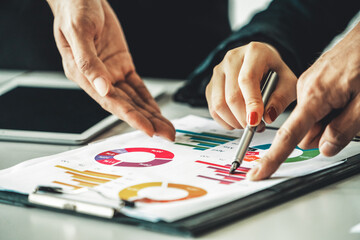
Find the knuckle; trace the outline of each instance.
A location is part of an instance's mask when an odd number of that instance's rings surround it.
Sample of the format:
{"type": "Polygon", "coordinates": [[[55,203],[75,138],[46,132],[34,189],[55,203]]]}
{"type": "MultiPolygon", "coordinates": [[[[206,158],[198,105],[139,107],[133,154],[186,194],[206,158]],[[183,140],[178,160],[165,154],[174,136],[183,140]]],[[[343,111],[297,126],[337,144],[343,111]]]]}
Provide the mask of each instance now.
{"type": "Polygon", "coordinates": [[[290,130],[284,127],[281,127],[277,132],[276,134],[276,138],[281,140],[280,141],[280,142],[289,143],[293,143],[294,139],[293,141],[293,134],[289,131],[290,130]]]}
{"type": "Polygon", "coordinates": [[[248,52],[249,51],[258,51],[262,49],[263,49],[263,44],[259,42],[253,41],[251,42],[247,45],[248,52]]]}
{"type": "Polygon", "coordinates": [[[212,107],[212,111],[217,112],[221,111],[224,107],[226,103],[225,102],[223,98],[219,98],[217,97],[213,99],[212,107]]]}
{"type": "Polygon", "coordinates": [[[242,73],[239,77],[239,81],[238,79],[240,85],[249,84],[255,80],[255,72],[251,71],[247,71],[246,73],[242,73]]]}
{"type": "Polygon", "coordinates": [[[76,32],[85,33],[93,33],[96,31],[97,27],[95,22],[89,17],[87,13],[81,13],[80,11],[80,13],[73,17],[70,28],[71,26],[72,31],[76,32]]]}
{"type": "Polygon", "coordinates": [[[218,65],[216,65],[213,69],[213,75],[217,75],[217,74],[221,73],[221,67],[219,63],[218,65]]]}
{"type": "Polygon", "coordinates": [[[239,100],[240,92],[237,91],[237,92],[232,93],[227,95],[226,98],[226,102],[231,105],[236,104],[239,100]]]}
{"type": "Polygon", "coordinates": [[[81,73],[86,75],[86,73],[90,70],[91,66],[91,60],[88,58],[83,57],[79,57],[75,59],[75,61],[81,73]]]}
{"type": "Polygon", "coordinates": [[[225,55],[224,60],[223,60],[225,64],[231,64],[238,56],[237,50],[235,49],[231,49],[233,50],[229,50],[225,55]]]}
{"type": "Polygon", "coordinates": [[[327,138],[328,138],[330,142],[335,143],[341,145],[345,142],[348,142],[350,139],[351,141],[352,136],[348,136],[344,130],[339,128],[338,126],[335,126],[335,124],[330,124],[328,130],[327,138]]]}
{"type": "Polygon", "coordinates": [[[245,99],[245,103],[247,107],[256,107],[262,105],[262,99],[258,98],[256,98],[252,97],[252,98],[245,99]]]}

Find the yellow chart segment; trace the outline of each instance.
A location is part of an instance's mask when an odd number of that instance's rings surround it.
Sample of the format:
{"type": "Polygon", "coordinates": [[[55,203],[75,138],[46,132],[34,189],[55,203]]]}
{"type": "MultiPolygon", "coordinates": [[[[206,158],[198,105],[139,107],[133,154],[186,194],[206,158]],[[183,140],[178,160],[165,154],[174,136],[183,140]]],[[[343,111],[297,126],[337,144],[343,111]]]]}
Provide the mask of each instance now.
{"type": "Polygon", "coordinates": [[[121,177],[122,176],[111,174],[103,173],[92,171],[87,170],[83,171],[81,171],[74,169],[59,165],[57,165],[54,167],[60,168],[74,172],[91,176],[106,178],[111,179],[117,179],[121,177]]]}
{"type": "Polygon", "coordinates": [[[75,188],[73,189],[79,189],[83,187],[79,186],[78,186],[70,184],[65,183],[58,181],[53,181],[53,183],[54,183],[66,186],[71,187],[75,188]]]}
{"type": "Polygon", "coordinates": [[[71,168],[59,165],[56,165],[55,167],[66,170],[65,173],[72,175],[72,181],[77,182],[77,185],[62,182],[58,181],[53,181],[53,184],[54,183],[70,187],[72,187],[75,189],[79,189],[83,187],[94,187],[111,181],[117,179],[122,177],[118,175],[117,175],[98,172],[86,170],[85,171],[81,171],[71,168]]]}
{"type": "Polygon", "coordinates": [[[100,184],[92,183],[76,179],[74,179],[72,180],[78,182],[80,186],[87,187],[94,187],[99,185],[100,184]]]}
{"type": "Polygon", "coordinates": [[[66,173],[70,174],[74,177],[72,178],[84,180],[97,183],[105,183],[110,181],[111,180],[98,178],[86,176],[79,174],[68,171],[66,171],[66,173]]]}
{"type": "MultiPolygon", "coordinates": [[[[162,203],[167,202],[180,201],[195,198],[200,197],[208,193],[204,189],[188,185],[171,183],[168,183],[167,187],[170,188],[175,188],[187,191],[188,195],[185,197],[177,199],[169,200],[157,200],[146,198],[134,200],[139,202],[154,203],[162,203]]],[[[138,196],[138,192],[142,189],[150,187],[161,187],[163,183],[161,182],[151,182],[147,183],[144,183],[128,187],[119,192],[119,195],[120,199],[129,200],[133,198],[137,198],[138,196]]]]}

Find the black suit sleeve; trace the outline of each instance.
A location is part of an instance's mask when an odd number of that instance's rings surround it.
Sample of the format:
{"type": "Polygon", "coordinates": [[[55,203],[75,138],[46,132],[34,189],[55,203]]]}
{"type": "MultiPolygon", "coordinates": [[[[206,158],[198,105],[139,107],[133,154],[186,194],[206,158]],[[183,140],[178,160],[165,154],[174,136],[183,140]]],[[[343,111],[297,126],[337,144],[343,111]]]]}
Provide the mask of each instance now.
{"type": "Polygon", "coordinates": [[[210,79],[213,67],[221,61],[228,50],[238,47],[253,41],[259,41],[268,43],[274,46],[279,52],[285,62],[296,75],[298,76],[308,68],[312,64],[334,37],[343,31],[349,22],[360,9],[360,0],[345,0],[341,1],[335,0],[274,0],[265,11],[260,12],[254,16],[252,20],[247,25],[235,32],[212,51],[202,64],[201,63],[190,76],[184,88],[180,89],[175,95],[176,100],[189,103],[192,105],[206,105],[205,94],[205,88],[210,79]]]}

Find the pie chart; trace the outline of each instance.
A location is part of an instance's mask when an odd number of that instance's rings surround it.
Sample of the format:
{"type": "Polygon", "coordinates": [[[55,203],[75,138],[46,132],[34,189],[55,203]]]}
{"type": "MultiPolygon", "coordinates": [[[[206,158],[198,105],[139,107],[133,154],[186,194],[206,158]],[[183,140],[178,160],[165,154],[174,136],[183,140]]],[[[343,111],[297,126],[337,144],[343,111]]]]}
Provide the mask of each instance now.
{"type": "MultiPolygon", "coordinates": [[[[292,153],[290,155],[285,161],[285,163],[288,163],[299,162],[311,159],[319,155],[320,153],[318,149],[302,149],[298,147],[296,147],[292,153]]],[[[259,145],[251,147],[249,149],[244,158],[244,161],[250,162],[253,161],[260,159],[270,147],[272,145],[270,144],[262,144],[264,145],[259,145]]]]}
{"type": "Polygon", "coordinates": [[[165,187],[163,182],[148,182],[131,186],[124,189],[119,192],[120,199],[138,202],[149,203],[165,203],[170,202],[181,201],[195,198],[203,196],[208,193],[204,189],[193,186],[181,184],[171,183],[165,184],[165,187]]]}
{"type": "Polygon", "coordinates": [[[116,149],[103,152],[95,156],[95,159],[98,163],[118,167],[149,167],[161,165],[172,161],[175,155],[171,152],[166,150],[154,148],[123,148],[121,149],[116,149]]]}

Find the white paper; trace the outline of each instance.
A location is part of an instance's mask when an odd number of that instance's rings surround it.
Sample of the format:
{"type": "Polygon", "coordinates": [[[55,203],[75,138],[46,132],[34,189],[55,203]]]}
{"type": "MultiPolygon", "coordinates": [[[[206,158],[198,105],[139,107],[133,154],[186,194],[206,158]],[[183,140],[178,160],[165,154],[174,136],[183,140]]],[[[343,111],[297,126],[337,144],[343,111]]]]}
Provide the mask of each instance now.
{"type": "Polygon", "coordinates": [[[29,160],[11,168],[0,171],[0,188],[29,194],[37,185],[48,185],[62,187],[67,190],[88,188],[101,192],[101,195],[91,191],[79,194],[67,194],[63,197],[112,206],[117,206],[119,198],[136,201],[137,208],[131,209],[124,208],[123,213],[130,216],[150,221],[157,221],[161,220],[171,222],[232,201],[279,183],[293,177],[309,173],[334,164],[345,158],[359,153],[359,143],[352,143],[336,157],[326,158],[320,155],[317,149],[305,151],[298,149],[293,152],[288,160],[280,168],[273,178],[257,182],[251,182],[244,179],[247,170],[257,164],[258,159],[265,154],[277,131],[271,130],[255,134],[251,148],[237,174],[229,176],[227,172],[234,157],[242,130],[227,131],[223,129],[212,120],[193,116],[188,116],[173,122],[177,130],[176,142],[170,142],[160,138],[151,138],[138,131],[109,138],[109,139],[80,148],[52,156],[29,160]]]}
{"type": "Polygon", "coordinates": [[[354,226],[350,229],[350,233],[360,233],[360,223],[354,226]]]}

